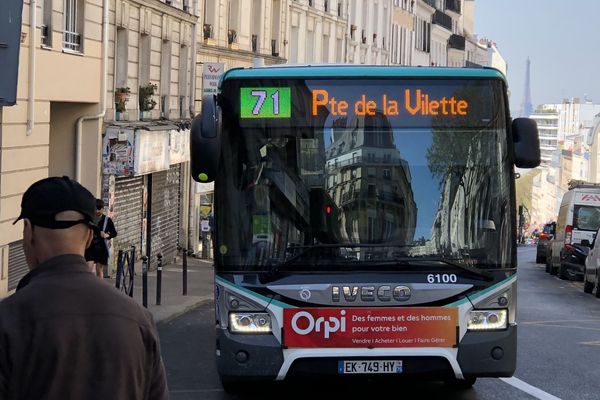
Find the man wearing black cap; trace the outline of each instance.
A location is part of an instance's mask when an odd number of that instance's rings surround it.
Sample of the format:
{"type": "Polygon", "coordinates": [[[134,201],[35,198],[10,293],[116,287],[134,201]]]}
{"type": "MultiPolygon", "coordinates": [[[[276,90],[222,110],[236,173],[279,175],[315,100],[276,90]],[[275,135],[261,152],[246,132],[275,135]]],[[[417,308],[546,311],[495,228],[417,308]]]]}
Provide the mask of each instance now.
{"type": "Polygon", "coordinates": [[[91,241],[95,208],[95,198],[87,189],[67,177],[54,177],[35,182],[23,195],[19,220],[23,220],[23,247],[30,271],[19,283],[15,294],[0,302],[0,399],[139,399],[160,400],[168,398],[165,373],[160,353],[158,334],[150,313],[90,273],[83,255],[91,241]]]}

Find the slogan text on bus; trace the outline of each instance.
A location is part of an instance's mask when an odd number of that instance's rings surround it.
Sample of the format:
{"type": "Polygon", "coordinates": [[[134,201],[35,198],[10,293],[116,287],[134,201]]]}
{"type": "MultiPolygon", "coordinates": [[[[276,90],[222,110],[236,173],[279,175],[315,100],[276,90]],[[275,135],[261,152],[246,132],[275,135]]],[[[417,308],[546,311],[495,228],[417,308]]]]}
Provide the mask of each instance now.
{"type": "Polygon", "coordinates": [[[449,97],[434,98],[421,89],[404,89],[404,100],[398,100],[391,96],[385,94],[376,99],[363,94],[356,100],[341,99],[333,97],[326,89],[312,89],[311,93],[312,97],[312,107],[311,112],[312,116],[317,116],[319,107],[322,106],[327,107],[332,115],[339,116],[355,115],[360,116],[375,116],[378,112],[386,116],[397,116],[404,112],[414,116],[467,116],[469,107],[468,100],[458,99],[453,96],[449,97]]]}

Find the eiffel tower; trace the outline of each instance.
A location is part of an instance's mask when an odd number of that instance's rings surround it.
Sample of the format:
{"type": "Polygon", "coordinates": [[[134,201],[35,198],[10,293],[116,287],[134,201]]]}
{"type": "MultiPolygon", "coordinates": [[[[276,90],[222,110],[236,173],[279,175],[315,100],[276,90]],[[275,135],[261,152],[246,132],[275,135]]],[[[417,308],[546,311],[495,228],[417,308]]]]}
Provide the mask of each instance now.
{"type": "Polygon", "coordinates": [[[533,112],[533,107],[531,101],[530,78],[530,60],[528,56],[526,63],[526,73],[524,89],[524,93],[523,100],[520,107],[519,116],[522,117],[529,117],[533,112]]]}

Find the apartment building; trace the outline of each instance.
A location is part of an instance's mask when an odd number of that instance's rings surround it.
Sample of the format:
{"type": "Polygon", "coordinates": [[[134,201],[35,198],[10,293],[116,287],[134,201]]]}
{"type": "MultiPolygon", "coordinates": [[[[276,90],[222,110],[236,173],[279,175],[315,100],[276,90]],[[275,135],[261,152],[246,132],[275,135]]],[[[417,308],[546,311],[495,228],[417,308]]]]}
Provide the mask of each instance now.
{"type": "Polygon", "coordinates": [[[535,111],[530,117],[536,121],[539,133],[541,156],[541,172],[534,184],[532,194],[532,207],[540,212],[536,214],[536,220],[542,223],[555,218],[562,195],[568,190],[568,182],[573,179],[598,182],[597,164],[598,152],[597,148],[596,127],[600,112],[600,105],[596,104],[589,100],[582,102],[577,98],[565,99],[559,104],[543,104],[537,107],[535,111]]]}
{"type": "Polygon", "coordinates": [[[0,230],[0,297],[10,293],[27,270],[21,244],[22,224],[11,225],[19,212],[21,196],[31,183],[46,176],[67,175],[79,181],[97,196],[105,199],[109,213],[115,220],[119,234],[115,249],[135,245],[138,252],[162,252],[168,258],[174,256],[177,246],[184,243],[188,221],[187,206],[189,186],[187,133],[193,108],[195,66],[196,26],[199,14],[187,0],[160,1],[156,0],[38,0],[35,6],[26,1],[23,10],[23,40],[20,56],[17,104],[1,110],[0,230]],[[154,219],[148,218],[150,208],[154,219]]]}
{"type": "Polygon", "coordinates": [[[592,126],[589,131],[588,135],[588,139],[587,143],[590,149],[590,157],[589,180],[592,182],[600,182],[600,118],[600,114],[595,116],[592,122],[592,126]]]}
{"type": "Polygon", "coordinates": [[[431,65],[455,67],[492,65],[491,58],[485,48],[477,42],[477,37],[473,32],[474,2],[466,0],[394,0],[391,25],[390,58],[390,64],[421,66],[431,65]]]}
{"type": "Polygon", "coordinates": [[[135,248],[138,256],[144,254],[150,256],[150,269],[156,268],[156,254],[161,253],[165,263],[173,261],[179,247],[187,248],[190,223],[189,131],[191,118],[195,112],[194,103],[196,67],[195,51],[199,10],[196,3],[185,0],[116,0],[110,2],[108,35],[107,104],[104,122],[102,149],[102,186],[101,195],[108,207],[108,213],[113,217],[119,235],[114,241],[114,250],[135,248]]]}
{"type": "Polygon", "coordinates": [[[99,193],[100,185],[99,167],[100,161],[101,121],[97,118],[84,118],[99,115],[103,88],[99,78],[102,67],[102,0],[38,0],[34,6],[29,0],[24,2],[22,18],[22,33],[16,105],[0,109],[0,298],[15,288],[20,278],[28,271],[22,249],[22,222],[12,225],[19,213],[22,194],[31,183],[50,175],[79,175],[80,182],[93,192],[99,193]]]}
{"type": "Polygon", "coordinates": [[[289,8],[289,23],[286,27],[285,54],[288,62],[292,64],[303,63],[346,63],[346,41],[348,14],[348,0],[293,0],[288,2],[289,8]]]}
{"type": "Polygon", "coordinates": [[[202,0],[200,4],[202,8],[202,28],[199,32],[197,38],[198,44],[197,61],[200,65],[204,63],[223,63],[225,70],[236,67],[248,67],[253,65],[256,59],[267,65],[280,63],[284,62],[289,42],[286,27],[289,23],[289,15],[285,0],[232,0],[218,1],[202,0]]]}
{"type": "Polygon", "coordinates": [[[348,6],[348,21],[349,27],[348,36],[347,55],[346,62],[353,64],[362,64],[385,65],[389,64],[390,28],[393,9],[391,0],[351,0],[348,6]]]}

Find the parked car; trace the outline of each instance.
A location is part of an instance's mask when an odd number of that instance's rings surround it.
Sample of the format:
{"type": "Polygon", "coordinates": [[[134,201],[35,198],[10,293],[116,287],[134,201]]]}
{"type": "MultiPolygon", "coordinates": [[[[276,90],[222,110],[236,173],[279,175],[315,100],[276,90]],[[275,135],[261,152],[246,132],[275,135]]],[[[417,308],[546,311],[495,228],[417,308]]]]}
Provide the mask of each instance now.
{"type": "Polygon", "coordinates": [[[569,190],[565,193],[561,201],[555,234],[549,245],[549,254],[550,259],[546,270],[552,274],[558,274],[561,279],[569,279],[573,277],[583,278],[583,266],[581,262],[587,253],[586,240],[588,246],[592,243],[594,236],[600,225],[600,184],[577,181],[570,184],[569,190]]]}
{"type": "Polygon", "coordinates": [[[553,238],[555,233],[556,226],[556,222],[544,224],[543,231],[539,233],[538,238],[536,254],[536,263],[546,263],[548,247],[550,242],[553,238]]]}
{"type": "Polygon", "coordinates": [[[600,243],[598,243],[598,230],[593,242],[592,242],[590,250],[585,263],[583,280],[584,284],[583,289],[585,293],[592,293],[595,289],[595,296],[600,299],[600,243]]]}

